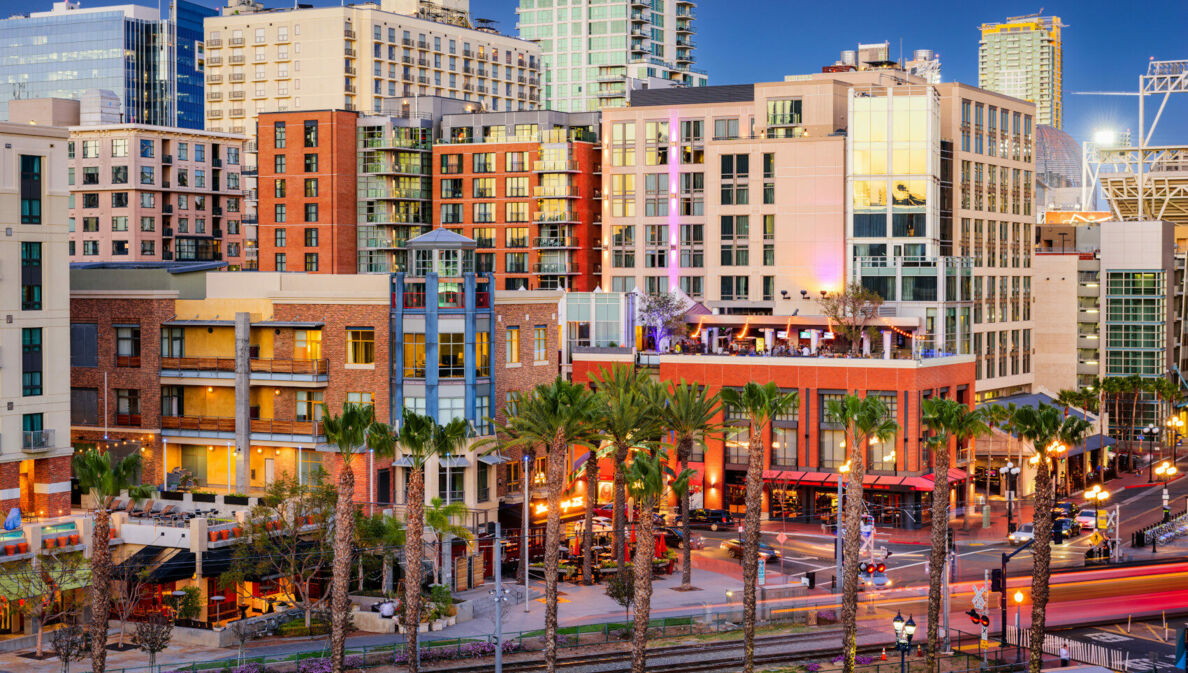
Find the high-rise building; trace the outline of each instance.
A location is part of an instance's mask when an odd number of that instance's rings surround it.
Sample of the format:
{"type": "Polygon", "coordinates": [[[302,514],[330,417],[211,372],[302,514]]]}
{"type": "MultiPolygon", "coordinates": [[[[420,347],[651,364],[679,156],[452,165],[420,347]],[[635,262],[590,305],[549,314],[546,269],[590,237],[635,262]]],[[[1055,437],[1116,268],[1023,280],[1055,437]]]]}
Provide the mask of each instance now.
{"type": "Polygon", "coordinates": [[[600,118],[598,112],[572,113],[540,110],[523,112],[454,114],[443,116],[441,136],[434,148],[434,197],[439,215],[437,225],[453,229],[477,241],[476,270],[492,273],[500,289],[562,289],[591,290],[601,281],[598,245],[601,238],[601,147],[599,143],[600,118]]]}
{"type": "Polygon", "coordinates": [[[12,271],[0,277],[0,310],[7,318],[0,326],[0,364],[0,397],[7,401],[0,409],[0,433],[5,438],[0,448],[0,510],[18,507],[29,516],[54,517],[70,513],[70,400],[69,363],[70,343],[67,238],[66,129],[53,126],[55,119],[48,109],[34,119],[20,117],[21,123],[0,123],[0,225],[8,234],[4,245],[0,247],[0,265],[12,271]]]}
{"type": "Polygon", "coordinates": [[[1036,107],[1036,123],[1061,128],[1063,120],[1062,87],[1062,30],[1064,26],[1059,17],[1034,14],[1009,18],[1002,22],[982,24],[979,48],[979,87],[1034,103],[1036,107]]]}
{"type": "Polygon", "coordinates": [[[517,10],[520,37],[539,43],[544,56],[545,78],[543,96],[546,108],[562,111],[583,111],[626,106],[638,90],[679,86],[706,86],[706,72],[694,69],[696,2],[692,0],[653,2],[649,0],[611,0],[607,2],[577,2],[572,7],[558,6],[548,0],[520,0],[517,10]]]}
{"type": "Polygon", "coordinates": [[[719,313],[708,324],[719,323],[731,314],[790,316],[821,311],[813,300],[854,280],[877,292],[886,302],[882,320],[897,341],[913,333],[907,346],[944,353],[976,353],[979,396],[988,397],[1031,389],[1031,266],[1034,201],[1033,105],[956,82],[934,85],[898,69],[818,73],[774,83],[650,91],[637,97],[628,109],[602,110],[604,126],[602,288],[612,291],[666,292],[677,288],[719,313]]]}
{"type": "Polygon", "coordinates": [[[6,51],[0,62],[0,102],[32,98],[79,98],[88,89],[105,89],[117,93],[123,122],[202,129],[204,124],[202,96],[203,40],[201,22],[215,11],[186,0],[174,2],[175,16],[163,18],[156,7],[134,4],[84,8],[72,0],[54,1],[52,10],[15,16],[0,21],[0,42],[6,51]]]}
{"type": "Polygon", "coordinates": [[[137,123],[70,127],[68,182],[71,192],[69,253],[72,262],[127,261],[225,261],[233,271],[246,266],[245,237],[242,224],[244,191],[241,184],[243,136],[137,123]]]}

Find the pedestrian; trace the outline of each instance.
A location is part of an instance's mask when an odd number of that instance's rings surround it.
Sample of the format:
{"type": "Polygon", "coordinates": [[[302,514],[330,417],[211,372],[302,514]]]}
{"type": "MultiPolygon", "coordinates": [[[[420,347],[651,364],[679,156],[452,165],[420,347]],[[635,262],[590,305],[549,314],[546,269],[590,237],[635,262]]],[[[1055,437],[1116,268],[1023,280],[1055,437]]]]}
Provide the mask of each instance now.
{"type": "Polygon", "coordinates": [[[1067,645],[1062,644],[1059,651],[1060,663],[1060,667],[1068,667],[1070,663],[1070,654],[1067,645]]]}

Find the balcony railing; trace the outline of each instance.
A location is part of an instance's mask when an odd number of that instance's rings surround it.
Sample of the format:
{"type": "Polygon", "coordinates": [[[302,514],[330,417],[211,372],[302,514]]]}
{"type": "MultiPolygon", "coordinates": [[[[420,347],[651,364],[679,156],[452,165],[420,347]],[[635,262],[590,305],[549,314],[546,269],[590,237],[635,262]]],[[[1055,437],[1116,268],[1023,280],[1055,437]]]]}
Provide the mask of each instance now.
{"type": "Polygon", "coordinates": [[[534,222],[539,223],[556,223],[577,222],[576,216],[572,212],[567,211],[563,212],[539,212],[534,215],[534,222]]]}
{"type": "Polygon", "coordinates": [[[122,355],[116,355],[116,367],[140,368],[140,359],[141,359],[139,355],[132,356],[122,355]]]}
{"type": "Polygon", "coordinates": [[[533,171],[538,172],[574,172],[579,171],[578,162],[573,160],[541,160],[533,162],[533,171]]]}
{"type": "Polygon", "coordinates": [[[534,187],[534,196],[538,198],[553,198],[576,197],[578,196],[577,190],[575,186],[567,185],[553,185],[551,186],[538,186],[534,187]]]}
{"type": "MultiPolygon", "coordinates": [[[[294,374],[320,376],[328,374],[328,359],[305,360],[293,359],[262,359],[252,358],[250,362],[250,369],[252,373],[294,374]]],[[[161,369],[168,370],[235,372],[235,358],[205,357],[166,357],[161,359],[161,369]]]]}
{"type": "Polygon", "coordinates": [[[533,239],[533,248],[574,248],[579,247],[578,238],[570,236],[551,236],[549,237],[539,237],[533,239]]]}
{"type": "MultiPolygon", "coordinates": [[[[406,309],[422,309],[426,307],[426,293],[421,286],[414,284],[407,287],[404,292],[402,306],[406,309]]],[[[438,308],[465,308],[465,293],[461,291],[438,291],[438,308]]],[[[481,309],[490,308],[490,293],[485,290],[475,290],[475,307],[481,309]]]]}
{"type": "MultiPolygon", "coordinates": [[[[192,416],[161,416],[161,426],[163,430],[184,430],[200,432],[234,433],[236,424],[234,417],[192,416]]],[[[295,421],[272,419],[250,419],[250,431],[254,434],[264,434],[310,436],[319,436],[323,434],[321,421],[295,421]]]]}
{"type": "Polygon", "coordinates": [[[575,262],[540,262],[533,265],[533,273],[554,275],[559,274],[574,274],[578,273],[578,264],[575,262]]]}
{"type": "Polygon", "coordinates": [[[141,414],[125,414],[117,413],[116,418],[116,426],[138,427],[141,426],[141,414]]]}
{"type": "Polygon", "coordinates": [[[42,429],[44,430],[23,431],[22,436],[22,450],[29,452],[42,452],[50,450],[54,448],[55,440],[55,433],[54,429],[42,429]]]}

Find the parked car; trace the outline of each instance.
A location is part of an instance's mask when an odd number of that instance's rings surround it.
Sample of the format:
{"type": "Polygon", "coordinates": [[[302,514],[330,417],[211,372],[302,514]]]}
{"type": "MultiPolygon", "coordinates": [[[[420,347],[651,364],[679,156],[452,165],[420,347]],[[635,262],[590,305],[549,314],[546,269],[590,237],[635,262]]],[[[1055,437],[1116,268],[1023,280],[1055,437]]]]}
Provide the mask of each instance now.
{"type": "Polygon", "coordinates": [[[1081,524],[1082,529],[1087,529],[1091,530],[1096,528],[1097,518],[1097,512],[1093,510],[1082,510],[1073,518],[1081,524]]]}
{"type": "Polygon", "coordinates": [[[712,531],[717,531],[720,529],[729,527],[733,525],[733,516],[727,510],[713,509],[695,509],[690,511],[689,518],[690,526],[696,528],[707,528],[712,531]]]}
{"type": "MultiPolygon", "coordinates": [[[[682,530],[678,527],[667,527],[656,528],[656,532],[664,535],[666,545],[671,548],[680,548],[683,544],[683,535],[682,530]]],[[[691,532],[691,536],[690,534],[693,549],[701,548],[701,537],[691,532]]]]}
{"type": "Polygon", "coordinates": [[[1034,539],[1033,523],[1023,523],[1018,526],[1014,532],[1008,535],[1008,542],[1015,546],[1021,545],[1034,539]]]}
{"type": "MultiPolygon", "coordinates": [[[[743,542],[737,538],[732,538],[722,542],[720,547],[728,552],[732,557],[741,559],[743,555],[743,542]]],[[[777,551],[767,543],[760,541],[758,553],[760,559],[766,562],[775,561],[779,561],[779,555],[777,551]]]]}
{"type": "Polygon", "coordinates": [[[1081,525],[1077,520],[1069,518],[1062,517],[1056,519],[1053,523],[1053,533],[1055,537],[1056,531],[1060,531],[1066,539],[1077,536],[1081,533],[1081,525]]]}
{"type": "Polygon", "coordinates": [[[1062,501],[1053,506],[1053,518],[1075,518],[1080,511],[1080,507],[1076,504],[1070,501],[1062,501]]]}

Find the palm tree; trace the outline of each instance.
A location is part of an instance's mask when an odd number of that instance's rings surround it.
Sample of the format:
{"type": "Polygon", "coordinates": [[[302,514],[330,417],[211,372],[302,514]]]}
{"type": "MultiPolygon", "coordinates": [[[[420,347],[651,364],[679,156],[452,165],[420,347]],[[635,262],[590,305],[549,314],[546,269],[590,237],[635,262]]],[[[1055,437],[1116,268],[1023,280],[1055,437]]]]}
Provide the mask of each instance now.
{"type": "Polygon", "coordinates": [[[105,669],[112,566],[110,546],[110,516],[105,508],[107,501],[127,489],[131,498],[138,499],[149,497],[153,491],[149,486],[139,485],[142,458],[135,452],[115,462],[112,455],[91,449],[74,456],[73,471],[79,482],[80,489],[90,494],[94,523],[91,546],[91,578],[90,589],[91,621],[89,626],[92,669],[94,673],[103,673],[105,669]]]}
{"type": "Polygon", "coordinates": [[[634,603],[635,607],[632,656],[632,673],[643,673],[646,669],[646,651],[653,578],[653,559],[655,551],[653,518],[652,512],[669,487],[678,492],[687,489],[690,473],[686,468],[676,475],[667,464],[660,450],[655,446],[636,452],[626,474],[627,490],[638,506],[640,513],[634,560],[634,603]]]}
{"type": "Polygon", "coordinates": [[[500,428],[498,434],[505,438],[505,445],[526,450],[539,446],[547,447],[547,515],[545,537],[545,660],[547,671],[552,673],[556,670],[557,650],[558,567],[560,544],[560,505],[570,445],[596,446],[603,438],[595,428],[604,416],[599,404],[591,392],[583,386],[557,378],[550,384],[537,386],[527,399],[522,396],[514,412],[500,428]]]}
{"type": "Polygon", "coordinates": [[[352,465],[354,455],[365,445],[369,430],[374,421],[373,407],[344,402],[342,414],[332,416],[323,403],[323,428],[328,442],[336,446],[340,462],[337,482],[331,584],[331,664],[333,673],[340,673],[344,670],[346,633],[350,616],[349,584],[355,521],[354,495],[355,477],[352,465]]]}
{"type": "Polygon", "coordinates": [[[600,368],[597,384],[600,410],[599,425],[612,447],[614,474],[613,480],[612,555],[618,565],[619,573],[626,574],[626,493],[624,476],[630,448],[639,442],[642,437],[649,437],[656,433],[659,421],[655,412],[647,402],[647,388],[653,383],[646,371],[615,363],[610,369],[600,368]]]}
{"type": "Polygon", "coordinates": [[[360,515],[356,523],[356,531],[361,547],[368,548],[375,554],[381,555],[382,567],[381,592],[386,596],[391,596],[393,592],[393,561],[396,556],[396,550],[404,546],[406,542],[406,533],[404,523],[395,517],[381,513],[377,513],[369,516],[360,515]]]}
{"type": "Polygon", "coordinates": [[[827,401],[826,412],[828,420],[844,427],[849,469],[845,495],[845,519],[843,547],[843,587],[842,610],[843,632],[843,673],[852,673],[854,669],[857,644],[856,620],[857,616],[858,569],[860,549],[860,522],[863,506],[863,481],[865,474],[865,453],[870,439],[886,442],[895,436],[899,426],[891,416],[885,403],[877,396],[859,397],[855,395],[846,395],[840,399],[827,401]]]}
{"type": "Polygon", "coordinates": [[[591,447],[585,456],[582,468],[586,496],[584,504],[584,513],[582,537],[582,575],[584,583],[591,584],[595,582],[593,574],[593,533],[595,502],[597,494],[597,479],[599,471],[598,460],[603,455],[601,451],[591,447]]]}
{"type": "MultiPolygon", "coordinates": [[[[1131,395],[1132,408],[1129,419],[1130,455],[1130,468],[1134,470],[1134,444],[1141,431],[1137,418],[1137,407],[1141,395],[1149,390],[1149,384],[1147,380],[1136,374],[1132,374],[1123,378],[1126,389],[1131,395]]],[[[1141,456],[1141,438],[1139,438],[1139,452],[1141,456]]]]}
{"type": "Polygon", "coordinates": [[[1032,673],[1038,673],[1042,670],[1046,607],[1049,595],[1048,584],[1050,576],[1053,495],[1052,495],[1050,450],[1060,438],[1062,425],[1070,419],[1062,419],[1060,411],[1054,407],[1040,403],[1035,407],[1025,406],[1015,410],[1014,423],[1022,439],[1029,440],[1034,447],[1035,483],[1033,523],[1034,540],[1033,547],[1032,612],[1029,668],[1032,673]]]}
{"type": "Polygon", "coordinates": [[[924,399],[922,405],[924,422],[934,433],[930,440],[932,446],[934,481],[932,495],[931,552],[929,570],[929,600],[927,629],[928,649],[927,670],[934,670],[938,645],[938,627],[941,609],[943,570],[947,562],[949,513],[949,450],[950,440],[956,440],[958,445],[975,437],[988,434],[990,430],[985,419],[985,413],[954,400],[938,397],[924,399]]]}
{"type": "Polygon", "coordinates": [[[760,517],[762,502],[762,472],[764,468],[764,437],[771,422],[775,417],[795,411],[799,406],[798,391],[782,392],[773,381],[763,385],[750,381],[742,390],[727,388],[721,390],[720,397],[724,405],[746,415],[749,423],[748,464],[746,478],[743,551],[744,611],[744,673],[752,673],[754,669],[754,644],[756,613],[756,587],[759,561],[760,517]]]}
{"type": "Polygon", "coordinates": [[[419,668],[417,653],[421,606],[421,588],[423,573],[424,545],[424,467],[429,458],[436,454],[438,447],[450,443],[435,437],[439,432],[447,432],[452,435],[465,434],[465,423],[456,419],[444,428],[440,427],[433,418],[404,409],[400,426],[397,432],[384,423],[373,423],[367,441],[378,457],[394,457],[398,451],[408,475],[405,497],[406,505],[406,530],[404,546],[405,571],[404,578],[404,605],[403,624],[406,640],[407,665],[410,673],[415,673],[419,668]]]}
{"type": "Polygon", "coordinates": [[[436,579],[436,584],[441,584],[441,576],[443,552],[441,546],[446,538],[459,537],[468,541],[473,539],[473,535],[465,526],[454,523],[455,520],[466,517],[468,510],[464,502],[452,502],[446,505],[441,497],[432,497],[429,508],[424,513],[425,524],[434,535],[436,579]]]}
{"type": "MultiPolygon", "coordinates": [[[[708,436],[721,430],[722,425],[714,420],[722,410],[718,394],[709,395],[706,387],[696,384],[689,384],[683,379],[671,388],[667,403],[662,408],[662,422],[666,430],[673,433],[679,470],[687,470],[695,441],[704,444],[708,436]]],[[[685,591],[691,590],[691,534],[689,518],[690,505],[688,488],[680,496],[680,508],[682,532],[681,556],[682,578],[680,590],[685,591]]]]}

